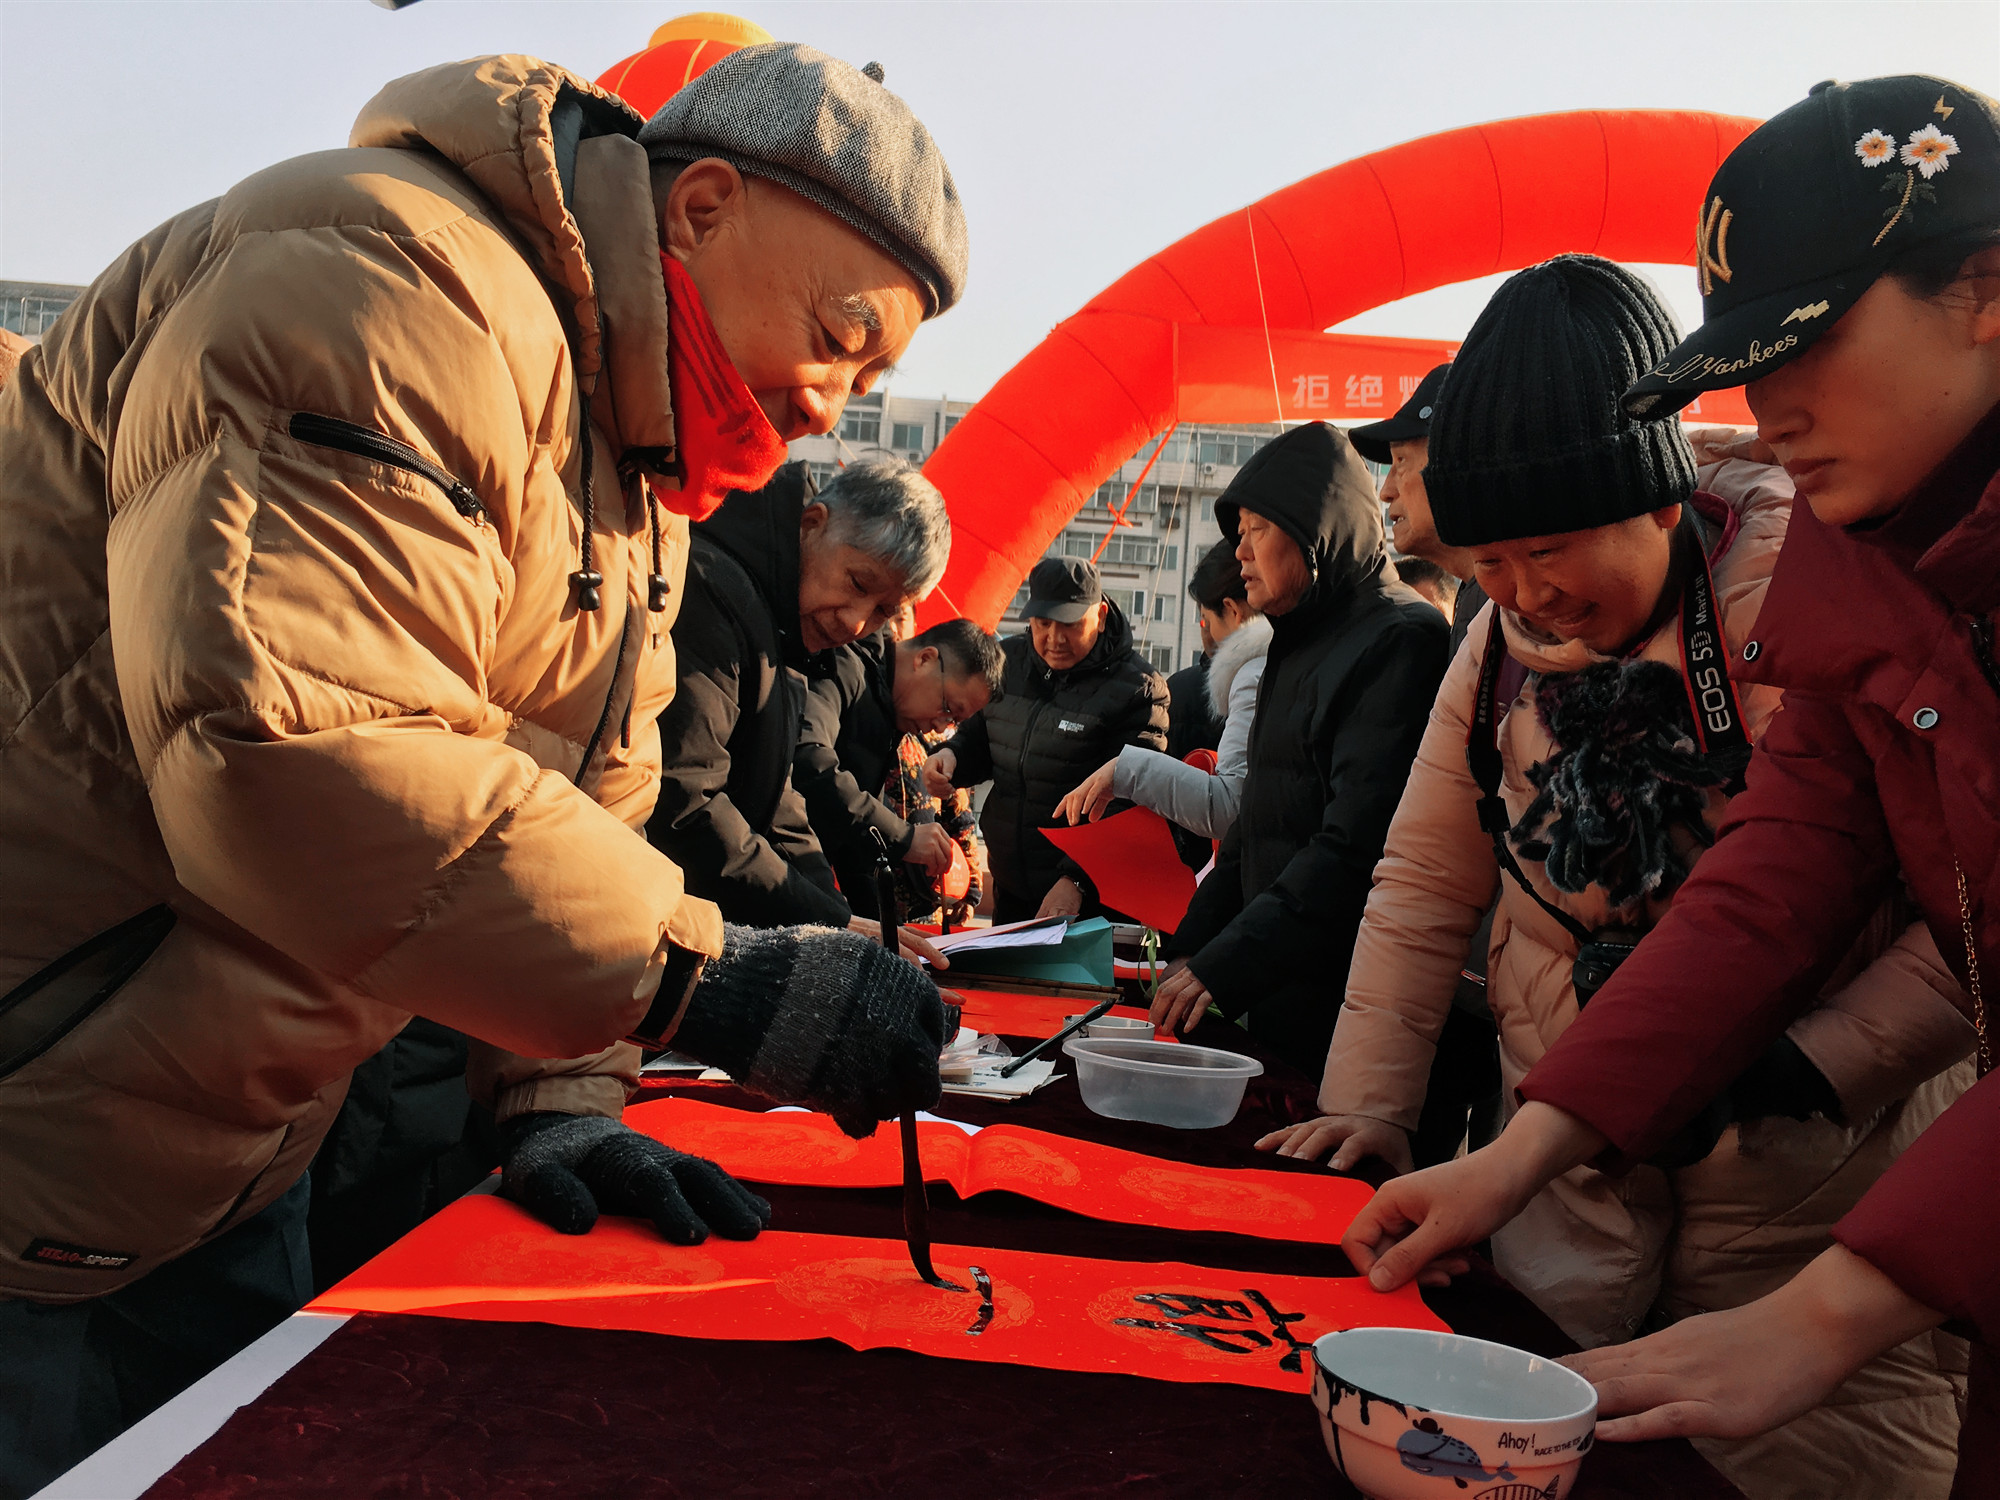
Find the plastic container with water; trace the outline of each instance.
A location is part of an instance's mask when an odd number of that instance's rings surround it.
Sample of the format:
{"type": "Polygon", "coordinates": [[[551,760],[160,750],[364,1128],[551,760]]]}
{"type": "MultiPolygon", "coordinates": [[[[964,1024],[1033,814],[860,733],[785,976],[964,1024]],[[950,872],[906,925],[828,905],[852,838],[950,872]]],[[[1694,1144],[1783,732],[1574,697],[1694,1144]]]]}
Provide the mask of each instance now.
{"type": "Polygon", "coordinates": [[[1161,1041],[1073,1037],[1063,1043],[1063,1051],[1075,1060],[1079,1090],[1087,1107],[1099,1115],[1189,1129],[1213,1128],[1229,1123],[1238,1112],[1249,1079],[1263,1073],[1264,1065],[1253,1058],[1222,1050],[1161,1041]]]}

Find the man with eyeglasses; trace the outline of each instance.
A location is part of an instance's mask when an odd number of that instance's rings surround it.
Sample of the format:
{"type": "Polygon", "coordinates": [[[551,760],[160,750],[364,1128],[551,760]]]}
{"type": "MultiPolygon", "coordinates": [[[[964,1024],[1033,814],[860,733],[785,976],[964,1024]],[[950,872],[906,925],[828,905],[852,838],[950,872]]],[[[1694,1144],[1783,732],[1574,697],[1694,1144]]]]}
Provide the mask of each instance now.
{"type": "Polygon", "coordinates": [[[891,859],[907,864],[925,882],[934,882],[950,867],[953,841],[942,822],[903,818],[879,797],[906,734],[934,735],[968,720],[1000,697],[1004,659],[997,639],[969,620],[955,618],[902,640],[894,623],[850,645],[815,658],[808,671],[809,693],[792,775],[814,833],[834,867],[844,896],[857,916],[877,917],[872,875],[878,848],[872,834],[879,831],[891,859]]]}

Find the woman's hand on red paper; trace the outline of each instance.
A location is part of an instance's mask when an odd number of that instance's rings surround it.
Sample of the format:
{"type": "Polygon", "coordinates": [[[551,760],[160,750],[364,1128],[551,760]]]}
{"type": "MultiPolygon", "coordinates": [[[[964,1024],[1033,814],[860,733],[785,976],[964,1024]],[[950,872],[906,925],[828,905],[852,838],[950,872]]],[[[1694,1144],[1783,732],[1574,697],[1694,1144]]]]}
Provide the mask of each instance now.
{"type": "Polygon", "coordinates": [[[1495,1142],[1471,1154],[1385,1183],[1351,1223],[1341,1245],[1350,1260],[1381,1291],[1391,1291],[1414,1279],[1430,1281],[1420,1273],[1446,1270],[1458,1251],[1482,1241],[1513,1218],[1547,1182],[1600,1153],[1609,1143],[1583,1120],[1542,1102],[1526,1103],[1495,1142]]]}
{"type": "Polygon", "coordinates": [[[1113,800],[1113,781],[1118,761],[1115,757],[1093,773],[1062,799],[1056,806],[1055,813],[1073,826],[1087,819],[1094,822],[1101,818],[1113,800]]]}

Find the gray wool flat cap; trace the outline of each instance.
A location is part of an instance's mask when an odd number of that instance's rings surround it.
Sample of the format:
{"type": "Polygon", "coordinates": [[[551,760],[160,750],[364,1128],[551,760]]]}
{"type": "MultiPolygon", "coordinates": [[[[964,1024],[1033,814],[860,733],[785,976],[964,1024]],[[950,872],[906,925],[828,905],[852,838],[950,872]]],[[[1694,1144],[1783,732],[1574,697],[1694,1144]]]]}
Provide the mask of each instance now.
{"type": "Polygon", "coordinates": [[[950,308],[963,294],[967,273],[967,233],[962,205],[949,169],[929,132],[904,102],[873,75],[802,44],[774,43],[747,47],[722,58],[678,91],[644,126],[637,137],[653,160],[682,163],[713,156],[791,189],[868,236],[913,274],[928,296],[930,317],[950,308]]]}

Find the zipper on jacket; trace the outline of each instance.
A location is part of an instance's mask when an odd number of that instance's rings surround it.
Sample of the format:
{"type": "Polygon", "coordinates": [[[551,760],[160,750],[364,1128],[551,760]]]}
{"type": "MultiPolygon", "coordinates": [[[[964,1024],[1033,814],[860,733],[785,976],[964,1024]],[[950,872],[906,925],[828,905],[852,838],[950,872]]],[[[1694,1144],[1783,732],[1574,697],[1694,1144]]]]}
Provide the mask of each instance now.
{"type": "MultiPolygon", "coordinates": [[[[1053,702],[1052,698],[1034,700],[1024,723],[1021,745],[1017,758],[1018,773],[1021,783],[1022,793],[1016,818],[1016,850],[1025,862],[1034,828],[1027,793],[1030,749],[1033,731],[1044,709],[1053,702]]],[[[1051,678],[1051,692],[1054,686],[1051,678]]]]}
{"type": "Polygon", "coordinates": [[[336,418],[303,412],[293,414],[287,430],[298,441],[347,453],[418,475],[441,490],[458,514],[477,523],[484,523],[486,511],[473,488],[409,445],[364,426],[336,418]]]}

